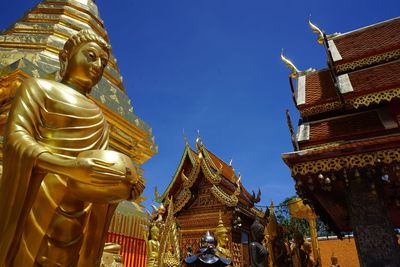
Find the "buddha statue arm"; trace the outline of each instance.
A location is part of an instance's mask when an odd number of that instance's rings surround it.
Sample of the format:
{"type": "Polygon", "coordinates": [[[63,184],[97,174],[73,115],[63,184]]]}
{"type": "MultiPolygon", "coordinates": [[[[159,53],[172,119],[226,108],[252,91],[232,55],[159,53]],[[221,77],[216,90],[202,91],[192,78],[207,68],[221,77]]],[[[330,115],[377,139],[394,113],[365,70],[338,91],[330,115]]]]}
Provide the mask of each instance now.
{"type": "MultiPolygon", "coordinates": [[[[7,140],[6,145],[11,149],[17,149],[20,147],[32,147],[36,152],[35,166],[41,173],[53,173],[67,176],[80,181],[88,183],[104,184],[117,182],[125,177],[126,174],[111,168],[115,164],[89,158],[75,158],[70,159],[51,153],[46,145],[36,141],[40,135],[39,127],[45,127],[46,122],[42,122],[42,112],[47,112],[46,104],[48,97],[46,91],[48,88],[42,88],[35,79],[28,79],[23,82],[15,99],[15,102],[10,112],[8,128],[6,135],[7,140]]],[[[62,110],[57,112],[63,112],[62,110]]]]}
{"type": "Polygon", "coordinates": [[[110,168],[115,163],[110,163],[99,160],[98,159],[84,158],[67,159],[50,153],[41,153],[37,160],[37,166],[40,171],[54,173],[67,176],[72,179],[88,183],[88,182],[96,184],[112,184],[121,181],[125,178],[125,174],[120,171],[110,168]],[[90,176],[90,181],[86,178],[90,176]]]}

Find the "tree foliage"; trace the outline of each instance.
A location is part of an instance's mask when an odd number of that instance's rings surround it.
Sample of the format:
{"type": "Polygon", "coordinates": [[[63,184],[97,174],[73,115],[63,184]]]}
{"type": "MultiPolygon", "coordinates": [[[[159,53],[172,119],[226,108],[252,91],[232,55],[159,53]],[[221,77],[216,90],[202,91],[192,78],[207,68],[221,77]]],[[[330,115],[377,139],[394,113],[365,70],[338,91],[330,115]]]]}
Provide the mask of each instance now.
{"type": "MultiPolygon", "coordinates": [[[[303,219],[291,218],[290,213],[288,206],[288,202],[297,197],[298,196],[292,196],[282,201],[279,205],[275,207],[275,213],[278,223],[283,226],[285,230],[285,234],[287,238],[292,239],[294,231],[297,230],[303,235],[310,237],[309,225],[307,220],[303,219]]],[[[333,235],[333,232],[328,229],[330,228],[319,219],[317,219],[317,230],[318,236],[324,236],[333,235]]]]}

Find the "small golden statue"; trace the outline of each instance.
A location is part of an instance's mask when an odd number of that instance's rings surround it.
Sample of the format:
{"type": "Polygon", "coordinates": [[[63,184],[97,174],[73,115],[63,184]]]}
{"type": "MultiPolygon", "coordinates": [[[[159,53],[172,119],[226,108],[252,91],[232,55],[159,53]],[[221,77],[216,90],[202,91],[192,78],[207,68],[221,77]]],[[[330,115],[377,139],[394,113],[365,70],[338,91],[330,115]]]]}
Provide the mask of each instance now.
{"type": "Polygon", "coordinates": [[[218,225],[215,231],[215,235],[217,239],[216,255],[219,256],[226,257],[224,258],[232,259],[232,254],[229,248],[227,248],[229,241],[228,233],[228,229],[224,226],[222,218],[221,211],[219,213],[219,220],[218,225]]]}
{"type": "Polygon", "coordinates": [[[149,267],[158,267],[158,256],[160,247],[159,236],[159,228],[154,224],[155,225],[151,226],[150,233],[150,239],[148,242],[147,264],[146,266],[149,267]]]}
{"type": "Polygon", "coordinates": [[[59,55],[61,67],[62,82],[33,78],[25,80],[19,88],[10,111],[4,137],[4,147],[3,174],[0,181],[0,267],[63,266],[76,266],[80,267],[99,266],[108,227],[118,202],[125,199],[135,199],[143,190],[143,181],[139,179],[130,158],[120,153],[106,150],[108,146],[109,128],[101,109],[88,97],[92,87],[98,83],[108,62],[110,47],[106,42],[92,31],[84,30],[69,38],[59,55]]]}

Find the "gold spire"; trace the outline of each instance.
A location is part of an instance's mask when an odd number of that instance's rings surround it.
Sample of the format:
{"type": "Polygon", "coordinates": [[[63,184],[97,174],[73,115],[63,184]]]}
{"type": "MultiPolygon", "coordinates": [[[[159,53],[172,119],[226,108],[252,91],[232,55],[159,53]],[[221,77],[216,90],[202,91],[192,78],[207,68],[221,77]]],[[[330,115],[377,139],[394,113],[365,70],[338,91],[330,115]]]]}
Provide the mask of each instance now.
{"type": "Polygon", "coordinates": [[[292,78],[296,78],[298,77],[300,72],[297,68],[293,63],[292,61],[286,58],[283,54],[283,48],[280,55],[282,61],[291,69],[290,77],[292,78]]]}
{"type": "Polygon", "coordinates": [[[311,22],[311,16],[310,14],[308,21],[308,23],[310,27],[313,31],[315,33],[318,35],[317,42],[320,44],[324,44],[325,41],[324,34],[321,29],[311,22]]]}
{"type": "Polygon", "coordinates": [[[227,233],[228,231],[226,227],[224,226],[222,218],[221,210],[219,210],[219,219],[218,226],[217,226],[215,231],[215,235],[218,236],[222,233],[227,233]]]}

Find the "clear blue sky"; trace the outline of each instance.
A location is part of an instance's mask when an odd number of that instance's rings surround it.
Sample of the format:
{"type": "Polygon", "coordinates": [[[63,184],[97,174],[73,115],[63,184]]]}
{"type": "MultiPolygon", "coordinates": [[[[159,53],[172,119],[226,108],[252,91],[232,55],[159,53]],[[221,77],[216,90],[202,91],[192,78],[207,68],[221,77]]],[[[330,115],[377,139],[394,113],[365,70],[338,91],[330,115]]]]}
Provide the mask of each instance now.
{"type": "MultiPolygon", "coordinates": [[[[288,70],[279,59],[280,48],[285,48],[285,54],[294,61],[299,69],[326,67],[326,57],[322,46],[317,44],[316,37],[307,25],[308,16],[327,33],[344,32],[392,18],[400,14],[399,0],[381,1],[372,0],[356,1],[319,1],[219,0],[97,0],[101,16],[104,21],[129,95],[133,102],[135,113],[151,126],[160,152],[143,166],[147,180],[145,195],[152,201],[154,185],[158,185],[160,193],[166,188],[177,167],[184,148],[182,128],[193,146],[199,128],[205,145],[227,163],[232,157],[234,168],[242,174],[242,182],[248,190],[262,188],[262,204],[267,204],[271,199],[277,203],[294,194],[294,186],[289,170],[281,159],[281,153],[292,150],[284,112],[286,108],[290,108],[295,125],[299,116],[292,102],[288,80],[288,70]]],[[[0,28],[4,29],[19,18],[40,0],[24,0],[3,2],[0,20],[0,28]]]]}

